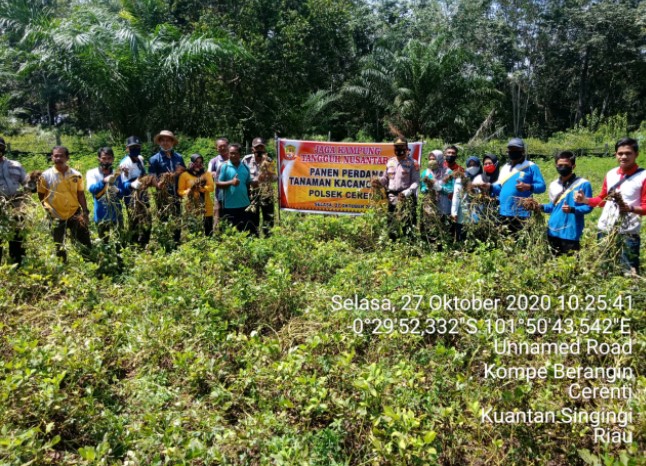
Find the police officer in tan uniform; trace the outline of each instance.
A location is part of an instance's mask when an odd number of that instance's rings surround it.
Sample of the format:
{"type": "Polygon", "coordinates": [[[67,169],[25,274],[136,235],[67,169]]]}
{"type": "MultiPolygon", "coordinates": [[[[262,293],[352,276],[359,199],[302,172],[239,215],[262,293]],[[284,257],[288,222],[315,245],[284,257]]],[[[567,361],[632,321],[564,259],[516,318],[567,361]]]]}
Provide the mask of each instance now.
{"type": "Polygon", "coordinates": [[[407,236],[413,233],[416,222],[416,195],[419,184],[419,170],[414,161],[409,155],[408,142],[404,137],[397,137],[394,142],[394,149],[396,156],[389,159],[384,172],[380,178],[375,178],[373,182],[378,183],[386,188],[389,204],[391,238],[395,239],[399,235],[396,233],[397,227],[396,218],[400,220],[403,234],[407,236]]]}

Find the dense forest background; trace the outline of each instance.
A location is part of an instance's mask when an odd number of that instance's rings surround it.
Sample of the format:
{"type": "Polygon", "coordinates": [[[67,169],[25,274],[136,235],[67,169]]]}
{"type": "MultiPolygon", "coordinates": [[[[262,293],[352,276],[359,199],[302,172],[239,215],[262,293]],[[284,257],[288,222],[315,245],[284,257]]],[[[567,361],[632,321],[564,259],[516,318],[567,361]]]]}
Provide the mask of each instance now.
{"type": "Polygon", "coordinates": [[[134,133],[146,137],[165,127],[193,137],[225,135],[243,141],[255,136],[311,137],[320,134],[331,139],[384,140],[396,133],[456,142],[513,135],[542,138],[577,125],[593,126],[614,115],[624,114],[628,132],[637,128],[646,117],[646,2],[631,0],[371,0],[75,0],[0,0],[0,130],[6,133],[24,123],[59,127],[61,131],[104,132],[122,136],[134,133]]]}

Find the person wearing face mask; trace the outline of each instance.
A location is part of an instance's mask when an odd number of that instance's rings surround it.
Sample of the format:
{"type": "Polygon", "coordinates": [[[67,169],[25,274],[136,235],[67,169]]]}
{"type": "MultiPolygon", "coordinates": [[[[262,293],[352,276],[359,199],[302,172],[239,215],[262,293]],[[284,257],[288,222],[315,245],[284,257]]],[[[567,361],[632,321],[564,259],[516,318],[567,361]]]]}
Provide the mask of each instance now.
{"type": "Polygon", "coordinates": [[[204,158],[198,153],[191,155],[188,169],[180,175],[179,182],[179,192],[182,197],[186,198],[187,211],[193,211],[194,215],[203,217],[204,232],[206,236],[212,236],[214,225],[214,206],[213,199],[211,195],[215,189],[215,185],[212,177],[210,173],[206,173],[204,169],[204,158]]]}
{"type": "Polygon", "coordinates": [[[444,153],[445,162],[445,166],[453,172],[457,173],[464,172],[464,168],[457,163],[457,159],[458,149],[456,145],[452,145],[445,148],[444,153]]]}
{"type": "Polygon", "coordinates": [[[147,192],[143,187],[140,180],[146,173],[143,157],[141,155],[141,140],[136,136],[129,136],[126,142],[126,155],[119,164],[122,194],[128,216],[128,239],[133,243],[143,248],[148,244],[151,234],[151,228],[152,220],[150,210],[150,200],[147,192]]]}
{"type": "Polygon", "coordinates": [[[413,159],[408,156],[408,141],[402,137],[397,137],[394,142],[395,157],[390,158],[387,162],[385,170],[380,178],[373,178],[372,183],[375,187],[380,185],[386,188],[389,203],[388,207],[390,223],[390,239],[395,239],[399,236],[395,223],[395,214],[398,206],[404,206],[400,211],[402,218],[402,232],[404,236],[409,236],[413,233],[416,223],[416,193],[419,185],[420,177],[419,172],[413,159]]]}
{"type": "Polygon", "coordinates": [[[482,186],[486,189],[490,189],[492,194],[499,198],[499,216],[502,223],[512,234],[521,230],[531,213],[517,202],[519,198],[528,198],[535,194],[540,194],[546,191],[545,181],[538,166],[526,158],[524,141],[520,138],[512,138],[507,145],[509,162],[501,168],[498,180],[493,183],[483,183],[482,186]]]}
{"type": "MultiPolygon", "coordinates": [[[[9,256],[12,261],[20,266],[26,251],[23,245],[24,239],[24,229],[20,227],[22,217],[17,213],[24,203],[24,188],[29,180],[23,166],[18,162],[5,158],[6,148],[6,144],[4,139],[0,137],[0,201],[3,209],[10,209],[9,218],[12,225],[12,232],[8,242],[9,244],[9,256]]],[[[0,262],[3,255],[3,248],[0,244],[0,262]]]]}
{"type": "Polygon", "coordinates": [[[174,224],[173,233],[174,245],[165,244],[166,250],[171,249],[179,244],[181,237],[180,219],[181,215],[181,200],[178,190],[178,178],[186,169],[182,156],[173,149],[178,144],[178,140],[172,132],[167,130],[162,130],[154,139],[155,144],[159,145],[160,151],[151,157],[149,162],[150,166],[149,173],[157,178],[157,187],[156,204],[160,222],[174,224]]]}
{"type": "Polygon", "coordinates": [[[482,164],[483,166],[483,172],[481,175],[482,181],[485,183],[495,183],[498,179],[500,170],[499,165],[498,157],[493,154],[486,154],[483,158],[482,164]]]}
{"type": "Polygon", "coordinates": [[[455,241],[462,241],[466,238],[463,226],[467,221],[477,222],[478,218],[478,213],[474,210],[469,202],[469,190],[473,190],[472,186],[482,184],[482,169],[479,158],[475,155],[468,158],[466,163],[467,167],[463,173],[457,172],[455,180],[451,209],[451,218],[455,225],[453,231],[455,241]]]}
{"type": "Polygon", "coordinates": [[[257,187],[250,187],[251,208],[250,217],[254,229],[253,234],[258,235],[260,223],[260,219],[261,213],[263,223],[262,230],[265,237],[269,237],[274,224],[274,184],[277,180],[275,165],[271,157],[267,154],[266,147],[266,141],[260,137],[255,137],[252,142],[252,153],[245,156],[242,162],[246,165],[250,172],[252,182],[257,183],[257,187]]]}
{"type": "Polygon", "coordinates": [[[559,178],[552,182],[549,187],[549,196],[550,202],[539,206],[541,211],[550,214],[547,230],[547,236],[550,247],[557,256],[580,250],[580,239],[582,235],[584,226],[584,216],[592,211],[592,207],[574,200],[576,194],[580,189],[588,198],[593,194],[590,182],[574,173],[576,159],[574,153],[567,151],[563,151],[555,156],[556,169],[559,174],[559,178]]]}
{"type": "Polygon", "coordinates": [[[109,231],[113,228],[118,229],[122,224],[122,217],[121,200],[123,196],[122,188],[121,177],[115,174],[113,169],[114,157],[114,151],[109,147],[104,147],[98,150],[98,167],[88,171],[86,175],[88,190],[92,195],[94,199],[93,219],[97,226],[99,236],[105,241],[107,241],[109,231]]]}

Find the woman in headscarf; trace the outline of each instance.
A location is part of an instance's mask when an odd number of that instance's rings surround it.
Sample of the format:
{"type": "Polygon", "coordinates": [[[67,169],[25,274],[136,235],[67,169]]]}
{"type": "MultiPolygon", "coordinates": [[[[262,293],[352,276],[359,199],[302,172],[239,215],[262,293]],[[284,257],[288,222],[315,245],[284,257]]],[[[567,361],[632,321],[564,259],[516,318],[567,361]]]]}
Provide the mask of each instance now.
{"type": "Polygon", "coordinates": [[[459,175],[455,177],[455,181],[451,212],[451,216],[452,220],[455,224],[454,232],[456,241],[462,241],[466,238],[463,226],[467,221],[477,222],[479,214],[475,205],[469,203],[469,194],[474,191],[473,185],[482,184],[482,168],[480,160],[477,156],[470,156],[467,160],[466,165],[467,167],[463,175],[459,175]]]}
{"type": "Polygon", "coordinates": [[[483,169],[482,178],[483,182],[488,183],[495,183],[498,179],[500,170],[499,165],[498,157],[493,154],[486,154],[483,158],[483,169]]]}
{"type": "Polygon", "coordinates": [[[186,208],[187,214],[192,214],[196,216],[203,216],[204,220],[204,232],[206,236],[211,236],[213,232],[213,214],[214,210],[213,201],[211,194],[215,188],[212,176],[206,174],[204,167],[204,160],[202,156],[196,153],[190,156],[190,163],[186,171],[180,175],[178,189],[179,194],[186,199],[186,208]]]}

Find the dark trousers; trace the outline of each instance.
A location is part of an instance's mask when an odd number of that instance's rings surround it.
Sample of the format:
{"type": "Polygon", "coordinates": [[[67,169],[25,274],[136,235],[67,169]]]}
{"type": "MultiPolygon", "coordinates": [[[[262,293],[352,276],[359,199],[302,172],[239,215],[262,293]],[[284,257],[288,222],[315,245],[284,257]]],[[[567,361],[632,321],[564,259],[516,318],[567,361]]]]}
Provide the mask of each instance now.
{"type": "MultiPolygon", "coordinates": [[[[621,262],[622,266],[626,272],[630,272],[632,268],[638,275],[640,272],[640,246],[641,242],[639,234],[621,234],[622,247],[621,258],[621,262]]],[[[603,238],[608,235],[603,232],[598,232],[598,240],[603,238]]]]}
{"type": "Polygon", "coordinates": [[[129,242],[145,248],[150,241],[152,221],[150,211],[150,206],[148,198],[144,196],[140,198],[134,194],[127,207],[128,223],[127,237],[129,242]]]}
{"type": "MultiPolygon", "coordinates": [[[[11,237],[8,242],[9,256],[12,262],[20,265],[26,253],[23,242],[25,238],[24,233],[24,229],[15,228],[11,237]]],[[[0,246],[0,263],[3,256],[3,248],[4,247],[0,246]]]]}
{"type": "Polygon", "coordinates": [[[415,232],[415,228],[417,221],[417,200],[416,196],[412,195],[395,204],[389,202],[388,206],[389,218],[389,227],[391,240],[395,240],[399,237],[413,237],[415,232]],[[399,231],[401,227],[401,236],[399,231]],[[397,217],[399,213],[400,218],[397,217]]]}
{"type": "Polygon", "coordinates": [[[246,211],[247,207],[243,207],[239,208],[225,208],[222,210],[221,219],[227,221],[239,231],[241,232],[246,231],[253,232],[253,221],[250,217],[249,213],[246,211]]]}
{"type": "Polygon", "coordinates": [[[252,233],[257,236],[259,235],[260,227],[260,217],[262,213],[262,232],[265,237],[269,237],[275,222],[275,212],[274,203],[268,204],[261,204],[257,206],[255,212],[250,212],[250,217],[252,224],[252,233]]]}
{"type": "Polygon", "coordinates": [[[82,248],[80,249],[81,255],[87,259],[92,246],[89,229],[86,220],[82,215],[81,210],[78,210],[73,216],[66,220],[52,219],[52,234],[57,250],[56,254],[65,262],[67,261],[67,254],[63,245],[68,228],[73,239],[82,245],[82,248]]]}
{"type": "Polygon", "coordinates": [[[501,226],[506,227],[508,233],[514,235],[521,231],[525,226],[528,219],[519,217],[511,217],[501,216],[499,221],[501,226]]]}
{"type": "Polygon", "coordinates": [[[576,251],[580,251],[580,241],[576,240],[570,240],[559,238],[553,236],[547,235],[549,245],[553,253],[557,256],[567,254],[571,254],[576,251]]]}
{"type": "Polygon", "coordinates": [[[169,195],[166,199],[158,195],[157,201],[157,205],[159,217],[159,220],[164,223],[170,223],[176,225],[173,229],[173,238],[175,246],[179,245],[181,238],[181,200],[179,197],[171,196],[169,195]]]}
{"type": "Polygon", "coordinates": [[[214,225],[214,219],[213,215],[208,217],[204,217],[204,232],[207,237],[211,237],[213,235],[214,225]]]}

